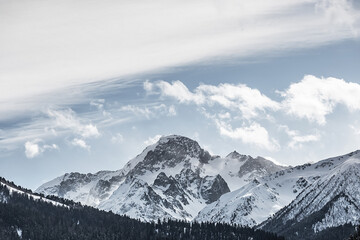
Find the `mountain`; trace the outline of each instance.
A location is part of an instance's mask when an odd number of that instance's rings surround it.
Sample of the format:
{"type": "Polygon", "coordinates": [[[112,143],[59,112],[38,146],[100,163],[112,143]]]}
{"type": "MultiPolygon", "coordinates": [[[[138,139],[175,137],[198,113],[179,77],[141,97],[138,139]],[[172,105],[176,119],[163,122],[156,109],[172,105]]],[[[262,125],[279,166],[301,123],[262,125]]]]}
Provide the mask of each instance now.
{"type": "Polygon", "coordinates": [[[325,230],[338,228],[342,231],[336,234],[343,234],[340,238],[348,235],[355,230],[353,226],[360,224],[360,151],[357,151],[338,159],[333,159],[331,167],[327,173],[319,178],[312,184],[305,188],[292,202],[261,225],[261,229],[267,229],[285,235],[292,239],[307,239],[314,238],[318,235],[322,235],[325,230]],[[302,229],[308,229],[304,232],[302,229]]]}
{"type": "Polygon", "coordinates": [[[260,157],[254,158],[234,152],[223,158],[216,156],[211,156],[208,152],[201,148],[197,142],[182,136],[173,135],[162,138],[158,142],[148,147],[140,154],[126,164],[122,169],[115,171],[103,171],[93,174],[68,173],[38,187],[36,192],[48,195],[54,195],[76,201],[104,210],[110,211],[146,221],[168,218],[177,219],[192,220],[202,208],[218,200],[220,196],[236,189],[255,179],[283,169],[284,171],[285,167],[277,165],[270,161],[260,157]]]}
{"type": "Polygon", "coordinates": [[[348,185],[349,189],[360,184],[360,179],[356,173],[357,167],[356,162],[359,161],[359,151],[345,155],[327,159],[313,164],[307,164],[282,170],[254,180],[237,190],[223,195],[216,201],[210,204],[203,209],[195,219],[198,221],[206,221],[232,223],[253,226],[261,223],[274,214],[276,214],[279,223],[284,229],[277,225],[277,228],[273,229],[274,224],[264,229],[272,230],[285,235],[285,229],[291,232],[290,224],[286,222],[293,218],[295,222],[302,220],[311,213],[319,211],[326,205],[333,213],[327,216],[319,222],[314,223],[313,230],[320,231],[330,227],[335,227],[347,223],[355,223],[356,219],[360,219],[360,216],[357,210],[360,205],[360,196],[357,190],[349,191],[343,188],[348,185]],[[341,211],[347,211],[352,220],[337,219],[340,215],[345,215],[341,211]],[[291,203],[290,210],[281,209],[291,203]],[[301,208],[300,203],[305,204],[301,208]],[[306,200],[301,200],[306,196],[306,200]],[[283,212],[283,216],[278,214],[283,212]],[[284,215],[284,212],[290,212],[284,215]],[[309,197],[317,198],[316,200],[309,197]],[[324,189],[326,185],[328,189],[324,189]],[[297,199],[292,203],[295,198],[297,199]]]}
{"type": "Polygon", "coordinates": [[[96,240],[111,239],[122,239],[139,240],[146,239],[150,240],[171,239],[187,240],[194,239],[204,240],[213,239],[246,240],[250,239],[259,240],[263,239],[274,240],[283,240],[283,237],[279,237],[275,234],[253,229],[248,227],[236,227],[228,225],[209,223],[205,224],[191,223],[180,221],[171,221],[152,223],[146,223],[109,212],[101,211],[95,208],[84,206],[78,203],[52,196],[51,199],[33,193],[29,190],[17,186],[13,183],[0,178],[0,239],[11,239],[15,240],[26,239],[50,240],[71,239],[92,239],[96,240]]]}
{"type": "Polygon", "coordinates": [[[7,193],[5,195],[4,191],[0,192],[0,202],[2,203],[6,203],[8,202],[10,197],[14,194],[19,194],[25,196],[29,199],[31,199],[35,201],[38,201],[47,203],[51,204],[55,206],[59,206],[69,208],[69,207],[65,202],[67,201],[56,201],[49,198],[47,198],[43,195],[34,193],[31,190],[25,189],[16,185],[12,182],[10,182],[5,179],[1,177],[0,178],[0,185],[1,189],[6,190],[7,193]]]}

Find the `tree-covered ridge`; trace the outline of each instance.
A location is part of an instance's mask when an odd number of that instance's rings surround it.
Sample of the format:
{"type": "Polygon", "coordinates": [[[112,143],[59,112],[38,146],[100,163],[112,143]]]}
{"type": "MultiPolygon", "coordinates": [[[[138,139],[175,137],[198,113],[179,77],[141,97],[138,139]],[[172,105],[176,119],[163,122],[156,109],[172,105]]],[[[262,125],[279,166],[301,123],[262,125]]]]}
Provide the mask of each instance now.
{"type": "Polygon", "coordinates": [[[360,226],[358,226],[356,231],[355,232],[355,233],[350,236],[349,240],[360,240],[360,226]]]}
{"type": "MultiPolygon", "coordinates": [[[[133,239],[194,239],[198,240],[205,239],[268,239],[270,240],[285,239],[274,234],[246,227],[223,224],[207,223],[192,223],[181,221],[171,221],[152,223],[146,223],[110,212],[101,211],[97,209],[81,205],[70,201],[57,198],[60,202],[65,203],[69,208],[57,206],[41,200],[35,200],[24,193],[10,192],[8,187],[0,184],[0,239],[31,239],[35,240],[68,239],[133,239]]],[[[12,183],[12,187],[23,190],[25,190],[12,183]]],[[[6,184],[9,182],[2,178],[0,181],[6,184]]],[[[26,194],[32,192],[25,189],[26,194]]]]}
{"type": "Polygon", "coordinates": [[[0,177],[0,183],[2,183],[8,186],[18,190],[22,192],[30,194],[36,196],[40,196],[38,197],[44,198],[55,201],[62,204],[66,205],[70,207],[74,207],[81,206],[81,203],[72,201],[72,200],[62,198],[52,195],[45,196],[44,194],[34,192],[31,190],[20,186],[15,184],[13,181],[9,181],[2,177],[0,177]]]}

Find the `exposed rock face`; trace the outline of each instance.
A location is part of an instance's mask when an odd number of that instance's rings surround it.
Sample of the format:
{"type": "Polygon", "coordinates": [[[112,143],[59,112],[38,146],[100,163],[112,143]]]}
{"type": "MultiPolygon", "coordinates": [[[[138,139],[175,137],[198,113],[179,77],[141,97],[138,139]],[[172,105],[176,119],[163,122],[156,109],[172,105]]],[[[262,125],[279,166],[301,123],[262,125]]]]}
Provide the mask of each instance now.
{"type": "Polygon", "coordinates": [[[304,237],[310,238],[315,234],[325,230],[325,229],[338,227],[347,224],[358,225],[360,221],[360,152],[355,152],[344,157],[340,164],[335,160],[323,162],[317,165],[318,168],[322,168],[331,167],[330,171],[307,187],[287,206],[282,209],[273,217],[260,226],[264,229],[269,229],[287,236],[292,239],[304,237]],[[294,233],[299,232],[304,228],[310,231],[304,235],[298,236],[294,233]]]}
{"type": "Polygon", "coordinates": [[[223,178],[222,178],[219,174],[214,177],[212,176],[208,176],[204,178],[202,182],[200,191],[202,196],[206,201],[207,204],[211,203],[217,200],[222,195],[228,192],[230,192],[230,190],[227,184],[223,178]]]}
{"type": "Polygon", "coordinates": [[[290,168],[281,166],[261,157],[254,157],[233,152],[224,158],[213,156],[201,148],[197,142],[183,136],[169,136],[162,138],[155,144],[148,147],[118,171],[103,171],[93,174],[70,173],[57,178],[39,187],[36,191],[49,195],[56,195],[78,201],[91,206],[147,221],[168,218],[203,221],[233,223],[251,226],[257,226],[269,231],[275,231],[292,239],[312,239],[315,235],[346,224],[359,225],[360,213],[360,151],[328,159],[312,164],[306,164],[290,168]]]}
{"type": "MultiPolygon", "coordinates": [[[[332,227],[338,227],[344,224],[357,224],[360,218],[360,152],[357,151],[346,155],[328,159],[312,164],[307,164],[286,169],[255,179],[239,189],[221,196],[218,200],[206,206],[195,219],[199,221],[207,221],[233,223],[252,226],[260,224],[266,230],[276,232],[294,239],[296,232],[300,232],[304,229],[311,229],[310,232],[319,232],[332,227]],[[275,214],[269,221],[265,220],[275,214]]],[[[304,237],[298,239],[312,239],[311,235],[304,237]]]]}
{"type": "Polygon", "coordinates": [[[160,218],[172,218],[192,220],[203,207],[219,199],[222,195],[243,185],[257,177],[271,172],[286,169],[262,158],[254,158],[234,152],[223,158],[216,156],[211,156],[208,152],[201,148],[197,142],[185,137],[173,135],[167,137],[163,137],[155,144],[148,147],[140,154],[125,165],[123,169],[116,171],[103,171],[93,174],[70,173],[57,178],[50,182],[38,187],[37,192],[65,197],[92,206],[148,221],[156,220],[160,218]]]}
{"type": "Polygon", "coordinates": [[[154,149],[154,150],[148,152],[143,160],[136,165],[130,172],[135,175],[139,174],[143,174],[147,171],[157,171],[160,169],[173,168],[182,163],[189,164],[189,159],[197,159],[201,163],[207,163],[211,157],[209,153],[201,148],[197,142],[185,137],[175,136],[171,136],[173,137],[161,138],[154,149]]]}

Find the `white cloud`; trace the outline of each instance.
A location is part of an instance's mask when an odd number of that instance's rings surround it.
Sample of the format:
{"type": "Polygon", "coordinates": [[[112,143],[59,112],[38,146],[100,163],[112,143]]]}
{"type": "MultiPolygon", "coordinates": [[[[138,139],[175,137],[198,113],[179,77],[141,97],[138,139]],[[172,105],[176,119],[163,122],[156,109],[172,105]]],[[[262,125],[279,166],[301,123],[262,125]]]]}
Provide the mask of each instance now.
{"type": "Polygon", "coordinates": [[[159,117],[160,115],[169,116],[176,116],[177,114],[175,107],[175,106],[172,105],[168,107],[164,104],[160,104],[158,105],[141,106],[131,105],[127,105],[120,108],[121,111],[125,111],[130,112],[140,117],[144,117],[148,119],[159,117]]]}
{"type": "Polygon", "coordinates": [[[220,119],[230,119],[231,118],[231,114],[228,112],[224,113],[219,113],[218,116],[220,119]]]}
{"type": "Polygon", "coordinates": [[[58,150],[59,148],[56,144],[48,145],[44,145],[42,140],[40,139],[35,139],[31,141],[27,141],[24,146],[25,146],[25,154],[27,158],[33,158],[39,155],[45,151],[54,149],[58,150]]]}
{"type": "Polygon", "coordinates": [[[181,65],[221,57],[237,56],[241,57],[285,49],[311,47],[345,39],[357,37],[359,26],[359,12],[348,0],[283,0],[271,1],[265,0],[239,1],[231,0],[226,2],[197,0],[191,1],[176,0],[172,1],[157,0],[153,1],[103,1],[66,0],[58,2],[34,0],[30,2],[16,1],[1,1],[0,14],[3,18],[0,24],[2,35],[0,42],[0,105],[40,94],[47,93],[76,84],[86,83],[173,66],[181,65]]]}
{"type": "Polygon", "coordinates": [[[96,137],[100,136],[100,134],[96,126],[92,124],[83,124],[80,120],[76,115],[75,112],[70,109],[64,110],[53,110],[49,109],[47,112],[48,115],[55,120],[55,126],[64,129],[68,129],[72,130],[75,134],[79,134],[80,135],[84,138],[96,137]]]}
{"type": "MultiPolygon", "coordinates": [[[[284,111],[288,114],[307,119],[322,125],[326,124],[326,116],[331,113],[337,105],[343,105],[351,111],[360,111],[360,84],[354,83],[331,77],[327,78],[318,78],[311,75],[307,75],[299,82],[291,84],[287,90],[280,92],[283,99],[280,103],[273,100],[264,95],[257,89],[253,89],[241,84],[235,85],[233,84],[223,83],[216,86],[204,84],[200,85],[191,92],[181,81],[175,81],[171,83],[163,81],[157,81],[152,83],[147,81],[143,88],[150,94],[159,94],[163,97],[170,97],[184,104],[196,104],[205,117],[214,121],[219,130],[221,135],[227,136],[234,139],[239,139],[245,143],[250,143],[269,150],[279,150],[279,143],[274,139],[270,137],[266,129],[253,121],[262,117],[263,118],[274,124],[276,120],[272,112],[280,110],[284,111]],[[231,125],[235,120],[242,123],[244,127],[235,128],[231,125]],[[205,108],[212,108],[213,115],[205,108]],[[263,117],[258,115],[263,112],[263,117]],[[240,118],[237,116],[240,111],[240,118]],[[213,107],[218,105],[220,108],[213,107]]],[[[311,134],[303,135],[297,131],[291,130],[287,127],[283,129],[291,139],[287,146],[292,149],[299,149],[306,143],[315,142],[320,140],[321,136],[318,132],[311,134]]]]}
{"type": "Polygon", "coordinates": [[[112,136],[111,141],[113,144],[118,143],[122,143],[124,140],[124,136],[123,138],[122,134],[118,133],[114,136],[112,136]]]}
{"type": "Polygon", "coordinates": [[[168,109],[168,116],[176,116],[177,114],[176,110],[174,105],[171,105],[168,109]]]}
{"type": "Polygon", "coordinates": [[[74,138],[71,142],[72,145],[80,147],[85,149],[89,151],[90,150],[90,146],[86,144],[88,143],[85,142],[85,140],[77,138],[74,138]]]}
{"type": "Polygon", "coordinates": [[[92,106],[96,108],[101,112],[103,116],[108,118],[108,120],[112,120],[112,114],[108,111],[104,109],[105,101],[105,99],[95,99],[91,101],[90,102],[90,106],[92,106]]]}
{"type": "MultiPolygon", "coordinates": [[[[158,81],[151,83],[147,81],[143,88],[150,94],[159,94],[162,96],[171,97],[182,103],[188,104],[191,103],[201,106],[211,106],[218,105],[226,109],[233,111],[240,111],[243,118],[250,119],[257,117],[260,112],[264,113],[268,110],[277,111],[280,109],[284,110],[287,114],[296,116],[300,118],[304,118],[322,125],[326,124],[326,116],[331,113],[337,105],[344,105],[351,111],[355,111],[360,110],[360,84],[346,81],[332,77],[326,78],[319,78],[312,75],[306,75],[301,81],[290,85],[289,88],[282,92],[278,91],[284,99],[281,103],[276,102],[263,94],[257,89],[253,89],[243,84],[236,85],[227,83],[222,83],[217,86],[204,84],[200,85],[191,91],[180,81],[175,81],[171,83],[163,81],[158,81]]],[[[265,116],[270,120],[274,118],[268,114],[265,116]]],[[[220,117],[229,117],[225,114],[218,115],[220,117]]]]}
{"type": "MultiPolygon", "coordinates": [[[[343,0],[329,0],[325,1],[319,1],[316,5],[316,10],[317,10],[324,13],[324,15],[328,21],[337,24],[341,25],[348,26],[351,28],[357,24],[359,13],[354,12],[353,5],[353,1],[343,0]]],[[[358,34],[356,27],[352,30],[354,31],[354,36],[358,34]]]]}
{"type": "Polygon", "coordinates": [[[293,149],[300,148],[302,147],[302,143],[315,142],[320,140],[320,135],[304,135],[302,136],[294,136],[293,135],[292,140],[289,144],[289,147],[293,149]]]}
{"type": "Polygon", "coordinates": [[[170,83],[163,81],[158,81],[154,83],[147,81],[144,84],[144,89],[150,94],[160,94],[163,96],[172,97],[176,99],[181,103],[191,103],[193,102],[197,104],[201,104],[205,101],[204,97],[201,92],[197,93],[193,93],[189,91],[189,90],[182,82],[177,80],[170,83]],[[155,91],[157,90],[161,90],[159,92],[155,91]]]}
{"type": "Polygon", "coordinates": [[[54,128],[50,127],[45,127],[44,130],[46,133],[51,133],[51,135],[56,136],[57,136],[57,132],[54,128]]]}
{"type": "Polygon", "coordinates": [[[345,80],[330,77],[328,78],[318,78],[311,75],[306,75],[300,82],[291,84],[287,90],[281,93],[285,100],[282,102],[284,110],[289,114],[302,118],[306,118],[310,121],[314,121],[321,125],[325,124],[327,115],[333,112],[333,110],[337,105],[341,104],[345,106],[351,111],[360,110],[360,84],[343,81],[345,80]]]}
{"type": "Polygon", "coordinates": [[[144,117],[148,119],[152,117],[153,116],[153,112],[147,107],[141,107],[133,105],[127,105],[120,108],[121,111],[126,111],[134,113],[136,115],[144,116],[144,117]]]}
{"type": "Polygon", "coordinates": [[[52,145],[44,145],[43,147],[45,150],[50,149],[51,150],[52,149],[59,150],[59,149],[58,145],[54,144],[50,144],[52,145]]]}
{"type": "Polygon", "coordinates": [[[234,85],[225,83],[217,86],[209,85],[201,85],[195,90],[201,92],[202,92],[211,103],[217,103],[226,108],[231,109],[239,109],[242,113],[243,117],[249,119],[257,116],[259,111],[265,111],[265,109],[278,110],[279,108],[278,103],[272,100],[266,96],[261,93],[258,89],[254,89],[250,88],[243,84],[234,85]]]}
{"type": "Polygon", "coordinates": [[[240,139],[243,143],[255,145],[255,146],[272,151],[276,151],[280,149],[280,147],[276,140],[270,138],[267,130],[259,124],[255,122],[251,123],[249,126],[245,126],[238,128],[233,129],[231,125],[220,120],[216,120],[216,123],[221,135],[229,137],[233,139],[240,139]]]}
{"type": "Polygon", "coordinates": [[[42,152],[38,144],[37,145],[37,141],[27,141],[25,144],[25,154],[27,158],[33,158],[38,155],[42,152]]]}
{"type": "Polygon", "coordinates": [[[155,144],[162,136],[160,135],[156,135],[153,137],[149,137],[146,141],[145,139],[144,144],[148,146],[149,145],[155,144]]]}
{"type": "Polygon", "coordinates": [[[320,141],[321,137],[319,133],[314,134],[302,135],[298,132],[300,131],[292,130],[290,130],[288,126],[284,125],[280,126],[280,129],[284,130],[287,135],[291,138],[291,140],[288,145],[291,149],[298,149],[302,148],[304,142],[305,143],[320,141]]]}
{"type": "Polygon", "coordinates": [[[143,86],[147,93],[152,93],[153,89],[153,85],[150,81],[146,80],[143,84],[143,86]]]}
{"type": "Polygon", "coordinates": [[[99,110],[103,110],[105,101],[105,99],[95,99],[91,101],[90,104],[90,105],[95,107],[99,110]]]}
{"type": "Polygon", "coordinates": [[[144,84],[144,89],[150,93],[155,94],[160,94],[163,96],[173,97],[181,103],[193,103],[199,105],[212,105],[217,104],[227,109],[234,110],[239,110],[244,118],[249,119],[256,117],[259,112],[264,112],[267,108],[275,111],[279,109],[279,104],[261,93],[258,89],[252,89],[243,84],[236,85],[232,84],[224,83],[217,86],[203,84],[199,86],[192,92],[180,81],[175,81],[171,83],[163,81],[158,81],[154,83],[146,82],[146,87],[144,84]],[[155,91],[159,89],[159,93],[155,91]]]}

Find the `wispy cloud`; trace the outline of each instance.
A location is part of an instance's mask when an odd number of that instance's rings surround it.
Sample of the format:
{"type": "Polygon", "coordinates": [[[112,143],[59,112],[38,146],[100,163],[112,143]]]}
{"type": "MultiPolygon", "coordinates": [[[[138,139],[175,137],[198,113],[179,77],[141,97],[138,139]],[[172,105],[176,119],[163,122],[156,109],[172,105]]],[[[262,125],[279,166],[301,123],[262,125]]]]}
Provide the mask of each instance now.
{"type": "Polygon", "coordinates": [[[50,117],[54,119],[56,128],[67,129],[71,130],[76,134],[80,134],[83,138],[96,137],[100,136],[100,134],[96,126],[92,124],[91,123],[87,124],[82,123],[78,117],[76,116],[75,112],[70,109],[60,110],[54,110],[50,109],[46,112],[50,117]]]}
{"type": "Polygon", "coordinates": [[[164,104],[160,104],[156,105],[152,104],[149,104],[144,106],[138,105],[130,105],[122,106],[119,111],[129,112],[135,115],[135,116],[142,117],[148,119],[155,118],[161,116],[175,116],[177,113],[174,105],[167,106],[164,104]]]}
{"type": "Polygon", "coordinates": [[[285,132],[290,138],[291,139],[289,143],[288,142],[288,147],[292,149],[298,149],[302,148],[304,143],[307,143],[320,141],[321,137],[321,135],[317,132],[314,134],[303,135],[298,131],[289,129],[289,127],[285,125],[281,125],[280,128],[280,129],[285,131],[285,132]]]}
{"type": "Polygon", "coordinates": [[[118,143],[122,143],[124,142],[124,138],[122,134],[120,133],[115,134],[113,137],[112,135],[111,142],[114,144],[118,143]]]}
{"type": "Polygon", "coordinates": [[[77,138],[74,138],[71,142],[71,143],[73,146],[77,146],[85,149],[89,151],[90,151],[90,149],[91,147],[87,144],[85,140],[77,138]]]}
{"type": "Polygon", "coordinates": [[[25,148],[25,154],[27,158],[33,158],[39,155],[45,151],[47,150],[51,150],[55,149],[58,150],[59,148],[56,144],[48,145],[44,144],[42,140],[40,139],[35,139],[31,141],[27,141],[24,146],[25,148]]]}
{"type": "Polygon", "coordinates": [[[150,94],[159,94],[163,96],[171,97],[177,100],[181,103],[193,103],[199,105],[209,105],[211,106],[216,104],[228,109],[241,111],[243,118],[250,119],[256,117],[259,111],[263,111],[266,109],[279,110],[279,104],[261,93],[259,90],[250,88],[242,84],[235,85],[226,83],[216,86],[203,84],[199,86],[192,92],[180,81],[175,81],[171,83],[163,81],[158,81],[154,83],[147,82],[144,83],[144,89],[150,94]]]}
{"type": "Polygon", "coordinates": [[[1,133],[0,142],[0,149],[8,151],[13,151],[25,145],[26,155],[34,157],[50,149],[58,149],[58,146],[52,144],[48,145],[45,143],[58,139],[63,140],[67,137],[75,137],[81,139],[96,138],[100,136],[101,134],[96,125],[91,122],[91,118],[78,116],[71,108],[60,109],[50,108],[35,117],[23,121],[6,127],[1,133]]]}
{"type": "Polygon", "coordinates": [[[95,99],[91,101],[90,104],[90,105],[95,107],[99,110],[103,110],[105,102],[105,99],[95,99]]]}
{"type": "Polygon", "coordinates": [[[0,104],[15,102],[40,94],[52,92],[60,88],[143,72],[216,58],[238,56],[242,57],[274,51],[316,46],[340,40],[357,37],[359,28],[359,10],[355,8],[350,0],[316,0],[270,1],[266,0],[240,1],[231,0],[224,3],[200,0],[188,1],[169,1],[159,0],[150,2],[142,0],[136,2],[111,0],[103,2],[79,0],[75,2],[68,0],[58,2],[34,0],[30,2],[10,1],[1,1],[0,14],[3,18],[0,24],[2,35],[0,42],[0,104]]]}

